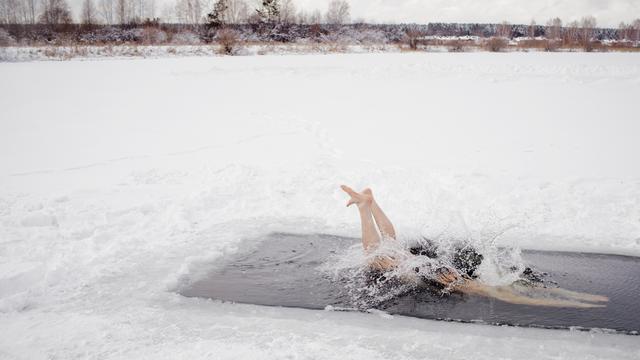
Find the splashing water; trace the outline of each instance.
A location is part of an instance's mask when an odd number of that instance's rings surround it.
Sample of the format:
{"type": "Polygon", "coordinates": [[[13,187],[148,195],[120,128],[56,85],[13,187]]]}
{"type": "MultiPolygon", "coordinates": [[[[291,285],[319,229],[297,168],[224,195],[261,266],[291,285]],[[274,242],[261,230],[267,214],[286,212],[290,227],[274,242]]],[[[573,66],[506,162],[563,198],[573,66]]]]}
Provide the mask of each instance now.
{"type": "Polygon", "coordinates": [[[332,276],[333,280],[344,284],[345,292],[355,306],[361,309],[375,308],[403,294],[413,291],[433,291],[444,296],[452,290],[452,286],[442,286],[438,279],[444,271],[454,271],[459,276],[469,276],[491,286],[509,285],[523,279],[522,275],[526,268],[522,259],[520,249],[516,247],[498,247],[495,243],[496,235],[475,238],[471,237],[462,238],[450,231],[443,231],[433,241],[425,236],[402,236],[397,239],[383,237],[379,246],[373,251],[365,253],[361,244],[355,244],[346,250],[331,257],[318,269],[332,276]],[[395,266],[385,268],[377,266],[382,261],[391,261],[395,266]]]}

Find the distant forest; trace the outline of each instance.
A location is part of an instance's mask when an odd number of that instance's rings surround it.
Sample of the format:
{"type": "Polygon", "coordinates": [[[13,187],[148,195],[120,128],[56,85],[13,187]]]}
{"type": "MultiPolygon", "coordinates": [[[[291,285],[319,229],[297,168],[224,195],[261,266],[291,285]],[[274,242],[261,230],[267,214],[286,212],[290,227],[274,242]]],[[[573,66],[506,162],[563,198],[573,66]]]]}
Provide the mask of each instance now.
{"type": "Polygon", "coordinates": [[[621,23],[618,28],[598,28],[595,17],[585,16],[581,20],[564,24],[560,18],[549,19],[540,25],[533,21],[529,24],[467,24],[445,23],[413,24],[370,24],[361,19],[351,19],[349,2],[342,0],[329,0],[325,12],[298,10],[292,0],[261,0],[252,7],[244,0],[180,0],[158,11],[154,0],[84,0],[79,16],[74,17],[66,0],[0,0],[0,46],[136,44],[150,45],[169,44],[250,43],[254,42],[376,44],[405,44],[412,49],[435,44],[442,38],[451,38],[455,41],[465,41],[465,45],[486,45],[502,49],[515,39],[529,39],[529,46],[550,49],[580,47],[590,51],[604,42],[620,42],[631,48],[637,48],[640,41],[640,18],[629,24],[621,23]]]}

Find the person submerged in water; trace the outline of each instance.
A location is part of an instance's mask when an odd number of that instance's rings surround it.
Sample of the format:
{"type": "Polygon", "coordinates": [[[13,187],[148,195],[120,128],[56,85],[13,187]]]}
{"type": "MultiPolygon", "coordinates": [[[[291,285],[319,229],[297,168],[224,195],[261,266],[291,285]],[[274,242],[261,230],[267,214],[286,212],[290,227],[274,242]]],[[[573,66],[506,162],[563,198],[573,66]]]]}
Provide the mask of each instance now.
{"type": "MultiPolygon", "coordinates": [[[[476,271],[483,259],[482,255],[472,248],[466,247],[457,250],[452,262],[452,266],[438,268],[435,272],[436,278],[425,280],[448,290],[494,298],[506,302],[516,304],[542,306],[587,308],[596,307],[603,307],[602,303],[608,301],[608,297],[577,292],[559,288],[547,288],[528,281],[524,290],[522,283],[514,283],[509,286],[491,286],[484,284],[477,278],[476,271]]],[[[383,241],[396,241],[396,232],[394,226],[373,197],[371,189],[365,189],[360,193],[347,186],[340,186],[350,197],[346,207],[356,204],[359,211],[362,233],[362,243],[365,254],[370,258],[368,265],[374,272],[381,273],[398,267],[411,256],[426,256],[432,258],[439,256],[433,246],[414,247],[400,256],[396,254],[387,256],[375,253],[379,248],[383,241]]],[[[527,268],[524,273],[532,271],[527,268]]]]}

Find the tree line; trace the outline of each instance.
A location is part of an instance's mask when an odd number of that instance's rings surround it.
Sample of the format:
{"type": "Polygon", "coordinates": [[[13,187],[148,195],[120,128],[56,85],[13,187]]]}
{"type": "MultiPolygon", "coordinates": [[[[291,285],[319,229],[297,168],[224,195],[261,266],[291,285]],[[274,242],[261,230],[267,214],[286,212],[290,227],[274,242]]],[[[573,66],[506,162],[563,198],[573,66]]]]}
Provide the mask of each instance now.
{"type": "MultiPolygon", "coordinates": [[[[345,0],[328,0],[326,10],[316,9],[312,11],[297,8],[293,0],[248,0],[178,0],[158,10],[155,0],[84,0],[78,17],[74,17],[66,0],[0,0],[0,24],[41,24],[52,25],[77,23],[85,25],[126,25],[130,26],[161,23],[198,24],[216,28],[227,25],[258,24],[310,25],[317,24],[347,24],[352,22],[349,3],[345,0]]],[[[587,16],[578,21],[573,21],[566,24],[559,18],[550,19],[543,25],[537,25],[534,20],[526,29],[519,25],[512,25],[506,22],[499,24],[483,24],[468,24],[480,29],[461,34],[461,24],[429,24],[427,30],[423,27],[409,28],[406,35],[413,38],[428,34],[439,34],[447,36],[458,35],[494,36],[508,38],[527,36],[531,38],[542,35],[547,39],[560,41],[564,43],[588,42],[594,35],[596,27],[596,18],[587,16]],[[447,25],[455,28],[447,30],[447,25]]],[[[621,22],[613,35],[605,37],[635,42],[640,41],[640,18],[628,23],[621,22]]],[[[365,23],[361,19],[355,23],[365,23]]]]}
{"type": "Polygon", "coordinates": [[[178,0],[159,9],[155,0],[83,0],[79,15],[74,16],[66,0],[0,0],[0,24],[47,24],[51,25],[76,23],[88,25],[133,25],[152,22],[161,23],[201,24],[206,23],[216,26],[226,24],[247,24],[261,22],[291,24],[345,24],[351,21],[349,3],[345,0],[328,0],[326,10],[316,9],[312,11],[297,8],[292,0],[260,0],[254,4],[243,0],[178,0]]]}

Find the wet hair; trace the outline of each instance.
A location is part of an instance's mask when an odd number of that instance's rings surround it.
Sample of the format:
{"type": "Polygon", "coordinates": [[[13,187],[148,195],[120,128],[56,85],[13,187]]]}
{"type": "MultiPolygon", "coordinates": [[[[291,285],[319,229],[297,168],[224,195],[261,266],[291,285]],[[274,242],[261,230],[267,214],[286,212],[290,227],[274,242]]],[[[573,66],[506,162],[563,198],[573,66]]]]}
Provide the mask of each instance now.
{"type": "MultiPolygon", "coordinates": [[[[452,265],[461,273],[473,278],[477,277],[476,271],[485,257],[475,249],[469,245],[455,247],[451,261],[452,265]]],[[[409,249],[410,253],[417,256],[426,256],[432,259],[438,258],[439,255],[437,247],[433,241],[429,239],[423,238],[421,242],[409,249]]],[[[420,271],[416,268],[416,272],[420,271]]]]}
{"type": "Polygon", "coordinates": [[[475,249],[469,246],[464,247],[455,249],[455,252],[452,263],[457,270],[466,275],[473,278],[477,277],[476,271],[483,260],[484,256],[476,251],[475,249]]]}
{"type": "Polygon", "coordinates": [[[437,248],[433,241],[429,239],[423,238],[420,243],[410,248],[409,250],[411,254],[419,256],[426,256],[433,259],[437,258],[438,256],[437,248]]]}

